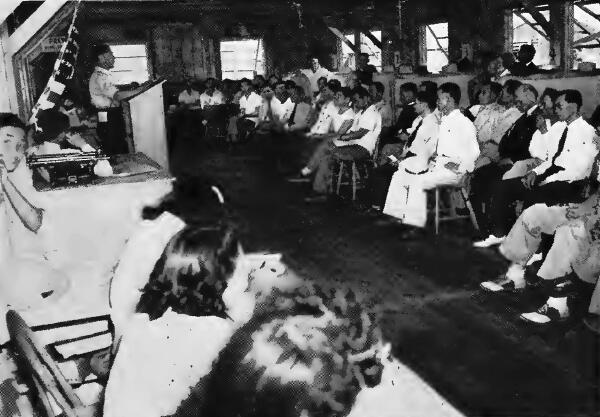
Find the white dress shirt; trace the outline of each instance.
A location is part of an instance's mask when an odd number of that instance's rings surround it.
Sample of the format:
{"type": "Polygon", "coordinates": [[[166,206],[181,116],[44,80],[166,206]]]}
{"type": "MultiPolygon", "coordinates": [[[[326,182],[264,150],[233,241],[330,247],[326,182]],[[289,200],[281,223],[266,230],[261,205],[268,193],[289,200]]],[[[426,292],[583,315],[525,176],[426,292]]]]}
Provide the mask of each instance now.
{"type": "Polygon", "coordinates": [[[325,134],[329,132],[331,127],[332,121],[336,113],[338,113],[338,109],[333,101],[330,101],[321,107],[316,123],[312,126],[310,130],[310,134],[325,134]]]}
{"type": "Polygon", "coordinates": [[[200,93],[197,91],[192,89],[189,93],[187,89],[181,92],[178,97],[178,103],[188,105],[192,108],[198,109],[201,107],[196,104],[200,101],[201,97],[200,93]]]}
{"type": "Polygon", "coordinates": [[[105,69],[100,67],[96,66],[89,80],[89,88],[91,103],[98,109],[103,109],[118,106],[113,103],[114,94],[118,92],[118,88],[115,85],[111,71],[105,69]]]}
{"type": "Polygon", "coordinates": [[[435,152],[437,146],[440,124],[439,115],[435,113],[430,113],[423,118],[422,116],[418,116],[413,122],[411,129],[412,132],[421,124],[412,143],[408,150],[418,156],[421,157],[427,161],[435,152]]]}
{"type": "Polygon", "coordinates": [[[311,88],[311,97],[315,93],[319,91],[318,84],[318,79],[324,76],[327,80],[331,76],[331,72],[323,67],[319,67],[316,72],[311,69],[305,69],[301,71],[304,75],[306,75],[310,82],[311,88]]]}
{"type": "MultiPolygon", "coordinates": [[[[563,168],[563,170],[548,177],[543,183],[558,181],[564,181],[568,182],[586,179],[590,175],[594,160],[598,151],[593,141],[595,134],[594,128],[580,117],[568,124],[568,130],[564,147],[562,151],[555,161],[556,166],[563,168]]],[[[545,136],[548,144],[550,158],[533,170],[537,175],[541,175],[552,166],[552,160],[556,153],[561,138],[564,131],[567,126],[567,122],[556,122],[549,130],[545,136]]]]}
{"type": "Polygon", "coordinates": [[[349,108],[342,113],[338,111],[333,115],[332,123],[331,127],[333,132],[337,133],[345,122],[349,120],[354,120],[355,114],[354,110],[351,108],[349,108]]]}
{"type": "Polygon", "coordinates": [[[219,91],[218,90],[214,90],[213,94],[209,95],[205,92],[203,92],[200,96],[200,104],[203,109],[206,106],[212,106],[224,104],[225,102],[223,94],[219,91]]]}
{"type": "MultiPolygon", "coordinates": [[[[540,130],[536,130],[533,135],[530,143],[529,150],[530,154],[533,158],[537,158],[543,161],[550,159],[553,157],[559,143],[551,143],[549,138],[547,134],[542,134],[540,130]]],[[[546,119],[546,128],[548,132],[552,126],[550,120],[546,119]]]]}
{"type": "MultiPolygon", "coordinates": [[[[248,96],[242,95],[239,102],[240,109],[242,114],[246,115],[255,113],[261,107],[263,100],[261,96],[254,92],[251,92],[248,96]]],[[[252,121],[256,124],[258,121],[258,117],[251,117],[247,119],[252,121]]]]}
{"type": "Polygon", "coordinates": [[[372,155],[377,144],[378,138],[381,132],[382,125],[381,116],[375,105],[371,105],[366,109],[355,114],[353,126],[348,130],[351,132],[355,132],[365,128],[368,132],[362,137],[358,139],[349,141],[345,141],[345,145],[352,145],[354,144],[359,145],[366,149],[372,155]]]}
{"type": "Polygon", "coordinates": [[[523,114],[515,107],[511,107],[506,109],[499,118],[495,129],[493,135],[495,142],[499,143],[504,135],[514,124],[523,114]]]}
{"type": "Polygon", "coordinates": [[[457,109],[445,116],[442,116],[439,131],[439,136],[437,150],[436,164],[439,163],[453,162],[459,165],[458,170],[462,172],[469,172],[473,171],[475,162],[480,153],[479,146],[478,146],[476,129],[472,122],[457,109]]]}
{"type": "Polygon", "coordinates": [[[279,121],[284,122],[288,121],[294,108],[294,104],[290,98],[282,103],[277,97],[273,97],[271,104],[273,114],[279,121]]]}

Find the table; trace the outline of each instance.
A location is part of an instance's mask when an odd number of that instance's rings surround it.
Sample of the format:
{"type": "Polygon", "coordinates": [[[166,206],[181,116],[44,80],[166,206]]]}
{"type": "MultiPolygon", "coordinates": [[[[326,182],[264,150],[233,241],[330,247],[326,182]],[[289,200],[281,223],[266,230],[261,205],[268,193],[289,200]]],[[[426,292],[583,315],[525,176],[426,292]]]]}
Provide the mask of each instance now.
{"type": "MultiPolygon", "coordinates": [[[[51,246],[53,250],[52,265],[69,278],[70,284],[67,294],[55,302],[50,302],[35,310],[23,311],[22,315],[29,325],[33,326],[100,315],[108,313],[108,288],[113,269],[128,238],[141,220],[141,209],[146,205],[155,203],[172,188],[172,180],[168,173],[161,170],[123,177],[99,178],[88,184],[75,184],[52,189],[46,184],[34,182],[34,187],[48,197],[50,207],[46,207],[47,218],[52,220],[47,235],[51,236],[51,246]]],[[[121,156],[121,163],[129,162],[134,165],[149,161],[143,154],[121,156]]],[[[0,311],[0,345],[8,340],[4,323],[4,313],[0,311]]]]}

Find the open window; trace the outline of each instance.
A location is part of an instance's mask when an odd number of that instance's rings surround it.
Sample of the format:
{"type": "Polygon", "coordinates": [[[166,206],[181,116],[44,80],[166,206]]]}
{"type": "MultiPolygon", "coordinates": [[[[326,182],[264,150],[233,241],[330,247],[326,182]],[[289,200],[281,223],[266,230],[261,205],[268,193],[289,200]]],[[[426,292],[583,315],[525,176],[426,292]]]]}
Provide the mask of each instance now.
{"type": "Polygon", "coordinates": [[[129,84],[133,82],[144,83],[150,79],[146,44],[125,44],[117,45],[111,44],[110,46],[115,58],[115,64],[112,70],[116,84],[120,85],[129,84]]]}
{"type": "Polygon", "coordinates": [[[264,47],[262,39],[239,39],[235,40],[220,41],[221,72],[223,79],[227,79],[238,80],[244,78],[253,78],[255,74],[264,74],[265,70],[265,58],[264,47]]]}
{"type": "MultiPolygon", "coordinates": [[[[374,65],[378,72],[382,72],[382,63],[381,48],[376,45],[376,42],[381,43],[382,32],[379,30],[369,31],[370,37],[363,33],[360,34],[360,52],[369,54],[369,64],[374,65]]],[[[342,51],[341,52],[341,63],[340,68],[348,67],[349,68],[356,68],[356,60],[355,53],[350,46],[343,42],[341,42],[342,51]]],[[[346,34],[345,37],[353,44],[355,44],[355,36],[353,32],[352,34],[346,34]]]]}
{"type": "Polygon", "coordinates": [[[421,48],[420,53],[421,65],[426,66],[429,73],[440,73],[443,67],[449,64],[448,42],[449,38],[448,33],[448,22],[442,22],[438,23],[419,26],[419,37],[421,48]]]}
{"type": "Polygon", "coordinates": [[[516,9],[512,10],[512,49],[515,55],[523,44],[530,44],[534,46],[537,51],[532,62],[539,67],[545,67],[550,65],[552,60],[550,51],[551,47],[549,35],[544,27],[545,22],[550,22],[550,14],[548,5],[541,5],[531,9],[516,9]]]}
{"type": "Polygon", "coordinates": [[[573,68],[577,69],[578,65],[583,62],[590,62],[595,63],[597,68],[600,68],[600,1],[576,1],[573,6],[574,7],[573,14],[573,68]]]}

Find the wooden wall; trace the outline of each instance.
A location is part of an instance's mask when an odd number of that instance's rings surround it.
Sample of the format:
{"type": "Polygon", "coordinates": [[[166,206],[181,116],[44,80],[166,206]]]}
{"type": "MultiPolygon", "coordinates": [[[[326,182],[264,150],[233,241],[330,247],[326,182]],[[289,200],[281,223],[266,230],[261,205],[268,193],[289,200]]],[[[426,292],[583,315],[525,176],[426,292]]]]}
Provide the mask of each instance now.
{"type": "Polygon", "coordinates": [[[184,81],[187,77],[200,80],[217,76],[218,43],[204,35],[200,27],[190,24],[168,24],[152,28],[151,37],[155,75],[166,78],[170,81],[184,81]]]}

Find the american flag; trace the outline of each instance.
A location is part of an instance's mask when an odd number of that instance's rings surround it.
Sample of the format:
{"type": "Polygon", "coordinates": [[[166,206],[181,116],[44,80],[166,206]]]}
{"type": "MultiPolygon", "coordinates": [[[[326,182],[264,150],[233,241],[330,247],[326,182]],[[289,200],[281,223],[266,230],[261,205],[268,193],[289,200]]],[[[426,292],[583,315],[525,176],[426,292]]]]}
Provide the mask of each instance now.
{"type": "Polygon", "coordinates": [[[37,125],[39,111],[51,109],[58,105],[61,97],[65,90],[67,81],[73,78],[75,70],[75,65],[79,51],[79,44],[80,40],[79,33],[75,26],[76,19],[81,0],[79,0],[75,8],[71,24],[69,28],[66,41],[62,45],[59,55],[55,63],[54,69],[46,87],[38,99],[32,110],[32,114],[29,120],[29,125],[35,125],[37,131],[41,130],[37,125]]]}

